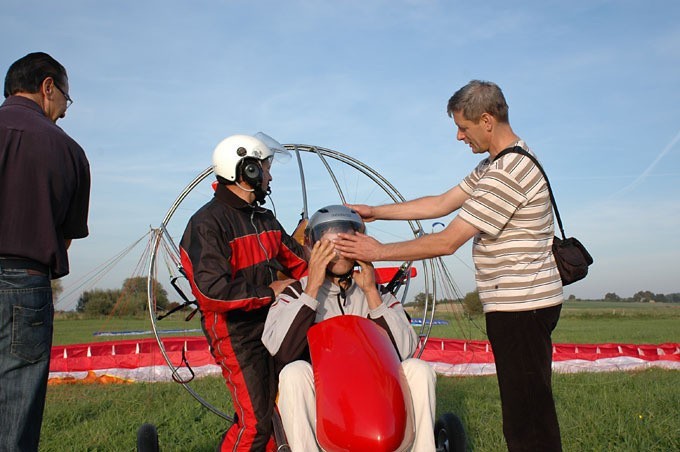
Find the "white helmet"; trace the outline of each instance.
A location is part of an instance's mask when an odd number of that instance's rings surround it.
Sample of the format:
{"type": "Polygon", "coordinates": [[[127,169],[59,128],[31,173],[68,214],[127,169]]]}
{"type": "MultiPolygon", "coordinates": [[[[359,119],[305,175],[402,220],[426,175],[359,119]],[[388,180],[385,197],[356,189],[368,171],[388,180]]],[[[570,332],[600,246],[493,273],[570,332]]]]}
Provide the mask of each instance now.
{"type": "Polygon", "coordinates": [[[219,143],[214,150],[212,158],[214,173],[219,176],[229,181],[236,181],[238,177],[239,166],[243,160],[248,158],[260,161],[267,159],[273,158],[275,152],[267,146],[263,141],[248,135],[232,135],[219,143]]]}

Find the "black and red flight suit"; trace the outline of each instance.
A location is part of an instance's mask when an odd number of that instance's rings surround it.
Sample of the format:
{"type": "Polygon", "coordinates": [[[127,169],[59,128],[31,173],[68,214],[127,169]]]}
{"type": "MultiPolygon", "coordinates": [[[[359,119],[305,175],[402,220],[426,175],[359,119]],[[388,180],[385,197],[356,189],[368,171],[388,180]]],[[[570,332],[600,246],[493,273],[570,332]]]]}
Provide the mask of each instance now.
{"type": "Polygon", "coordinates": [[[277,277],[277,269],[297,280],[302,277],[307,268],[302,247],[286,233],[271,211],[245,202],[220,183],[216,189],[214,198],[197,211],[190,219],[180,243],[181,261],[203,316],[203,327],[210,344],[212,353],[223,374],[231,394],[237,420],[226,433],[219,450],[260,450],[270,449],[274,443],[269,443],[272,431],[271,417],[278,383],[272,357],[262,343],[261,338],[266,317],[275,295],[269,286],[277,277]]]}

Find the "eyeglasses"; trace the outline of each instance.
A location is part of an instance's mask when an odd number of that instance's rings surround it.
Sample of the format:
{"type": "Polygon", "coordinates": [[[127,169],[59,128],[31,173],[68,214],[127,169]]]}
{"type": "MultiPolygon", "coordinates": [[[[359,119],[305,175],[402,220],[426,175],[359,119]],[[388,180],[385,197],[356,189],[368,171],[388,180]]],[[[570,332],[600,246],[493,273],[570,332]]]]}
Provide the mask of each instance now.
{"type": "Polygon", "coordinates": [[[72,105],[73,101],[67,93],[61,88],[59,86],[56,82],[54,82],[54,86],[60,91],[66,100],[66,107],[67,109],[72,105]]]}

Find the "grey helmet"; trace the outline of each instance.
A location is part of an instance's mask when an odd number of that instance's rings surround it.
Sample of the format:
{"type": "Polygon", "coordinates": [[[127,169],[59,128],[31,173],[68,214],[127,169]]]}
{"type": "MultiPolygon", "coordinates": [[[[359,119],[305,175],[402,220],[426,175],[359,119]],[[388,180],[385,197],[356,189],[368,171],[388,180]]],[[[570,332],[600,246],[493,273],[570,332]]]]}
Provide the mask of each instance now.
{"type": "Polygon", "coordinates": [[[316,211],[311,217],[305,230],[305,236],[309,246],[313,246],[326,232],[348,232],[352,231],[365,233],[365,226],[363,220],[357,212],[344,205],[330,205],[316,211]]]}

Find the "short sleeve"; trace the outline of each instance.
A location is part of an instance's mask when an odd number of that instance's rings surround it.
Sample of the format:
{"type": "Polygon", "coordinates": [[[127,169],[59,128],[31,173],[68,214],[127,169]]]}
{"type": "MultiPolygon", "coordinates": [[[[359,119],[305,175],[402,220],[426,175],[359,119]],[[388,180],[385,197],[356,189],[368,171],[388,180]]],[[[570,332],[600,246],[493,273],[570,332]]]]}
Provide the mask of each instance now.
{"type": "Polygon", "coordinates": [[[459,217],[483,232],[492,236],[498,235],[519,208],[528,201],[523,187],[507,172],[501,169],[490,168],[476,183],[470,197],[462,206],[459,217]]]}
{"type": "Polygon", "coordinates": [[[489,166],[489,160],[488,158],[481,161],[473,171],[460,182],[459,187],[468,195],[472,195],[479,181],[487,170],[489,166]]]}

